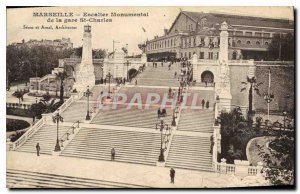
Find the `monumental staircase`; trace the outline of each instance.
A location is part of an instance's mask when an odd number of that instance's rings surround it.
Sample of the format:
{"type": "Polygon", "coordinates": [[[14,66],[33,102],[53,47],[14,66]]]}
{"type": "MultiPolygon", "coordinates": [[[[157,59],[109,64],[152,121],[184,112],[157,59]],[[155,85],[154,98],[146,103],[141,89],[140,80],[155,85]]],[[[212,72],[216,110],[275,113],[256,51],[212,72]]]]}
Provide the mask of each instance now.
{"type": "Polygon", "coordinates": [[[181,111],[181,116],[178,127],[178,130],[183,131],[189,131],[205,133],[213,133],[214,113],[215,112],[209,109],[199,110],[195,110],[187,109],[181,111]]]}
{"type": "Polygon", "coordinates": [[[62,152],[61,156],[84,158],[88,159],[105,160],[111,161],[111,149],[114,148],[116,153],[115,161],[119,162],[136,163],[138,164],[155,165],[157,161],[160,151],[160,133],[152,133],[136,131],[117,130],[111,129],[87,128],[82,128],[75,137],[70,143],[62,152]]]}
{"type": "MultiPolygon", "coordinates": [[[[168,67],[168,63],[164,63],[163,67],[161,66],[161,62],[157,62],[157,68],[154,68],[150,63],[144,72],[140,73],[136,78],[138,83],[138,85],[153,86],[161,86],[178,87],[179,83],[178,78],[180,74],[180,64],[178,63],[174,63],[171,67],[169,71],[168,67]],[[177,77],[174,77],[175,70],[177,73],[177,77]]],[[[133,79],[131,84],[135,84],[133,79]]]]}
{"type": "MultiPolygon", "coordinates": [[[[54,148],[56,144],[57,132],[57,126],[55,125],[44,125],[34,134],[20,147],[16,150],[18,151],[25,152],[36,153],[36,144],[39,143],[40,147],[40,153],[43,154],[47,154],[51,155],[54,148]]],[[[63,136],[67,131],[70,127],[59,126],[59,138],[63,136]]]]}
{"type": "MultiPolygon", "coordinates": [[[[91,123],[94,124],[103,125],[124,126],[128,127],[145,128],[155,129],[155,124],[159,122],[159,119],[157,113],[158,107],[151,107],[150,105],[149,109],[140,109],[135,105],[131,107],[133,108],[127,109],[128,105],[118,105],[116,109],[112,108],[113,107],[108,107],[108,109],[102,110],[100,110],[96,116],[94,118],[91,123]]],[[[167,115],[168,116],[164,117],[164,121],[168,124],[171,124],[172,118],[172,112],[170,108],[166,108],[167,115]]]]}
{"type": "Polygon", "coordinates": [[[209,137],[194,136],[180,135],[174,135],[172,141],[169,153],[167,158],[166,165],[167,167],[180,168],[197,170],[208,171],[212,171],[212,155],[208,152],[210,152],[210,141],[209,137]]]}

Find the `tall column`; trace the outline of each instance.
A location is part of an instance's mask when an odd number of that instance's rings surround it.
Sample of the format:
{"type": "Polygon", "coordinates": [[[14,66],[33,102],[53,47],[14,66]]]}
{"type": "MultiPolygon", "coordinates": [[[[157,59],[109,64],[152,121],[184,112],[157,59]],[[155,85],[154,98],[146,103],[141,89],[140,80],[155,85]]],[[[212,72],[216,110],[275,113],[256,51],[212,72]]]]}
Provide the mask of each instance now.
{"type": "Polygon", "coordinates": [[[221,26],[220,41],[219,62],[218,60],[219,68],[218,66],[219,72],[219,83],[217,83],[217,87],[216,89],[220,99],[220,108],[223,110],[230,111],[231,107],[231,101],[232,97],[230,87],[230,70],[228,64],[228,24],[224,21],[221,26]]]}
{"type": "Polygon", "coordinates": [[[75,87],[77,91],[85,91],[85,90],[88,84],[91,88],[95,85],[95,79],[93,62],[92,57],[92,45],[91,40],[92,36],[91,31],[91,26],[89,25],[85,25],[84,28],[83,40],[82,57],[81,64],[80,62],[78,70],[76,73],[76,81],[73,87],[74,89],[75,87]]]}

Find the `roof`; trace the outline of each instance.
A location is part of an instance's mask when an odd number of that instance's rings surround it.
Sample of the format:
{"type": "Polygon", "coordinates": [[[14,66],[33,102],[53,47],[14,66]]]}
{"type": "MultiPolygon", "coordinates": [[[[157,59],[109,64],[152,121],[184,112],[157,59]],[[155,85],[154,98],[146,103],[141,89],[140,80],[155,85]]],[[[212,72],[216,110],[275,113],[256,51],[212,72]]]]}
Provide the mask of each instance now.
{"type": "Polygon", "coordinates": [[[208,18],[209,22],[218,23],[220,24],[225,21],[229,24],[234,26],[235,25],[259,26],[261,27],[282,28],[288,28],[293,29],[294,27],[294,22],[290,20],[286,19],[265,18],[261,17],[234,15],[230,14],[218,13],[213,13],[193,12],[183,11],[179,14],[183,13],[184,14],[196,22],[200,20],[204,17],[208,18]]]}

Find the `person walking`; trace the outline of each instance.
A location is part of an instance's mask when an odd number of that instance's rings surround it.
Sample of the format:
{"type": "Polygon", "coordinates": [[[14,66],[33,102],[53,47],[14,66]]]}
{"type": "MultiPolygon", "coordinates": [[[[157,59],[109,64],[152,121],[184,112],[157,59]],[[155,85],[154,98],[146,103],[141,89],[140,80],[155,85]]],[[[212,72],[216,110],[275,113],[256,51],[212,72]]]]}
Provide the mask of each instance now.
{"type": "Polygon", "coordinates": [[[115,157],[115,149],[113,147],[111,150],[111,161],[114,161],[115,157]]]}
{"type": "Polygon", "coordinates": [[[161,114],[161,112],[160,107],[157,112],[158,118],[160,118],[161,114]]]}
{"type": "Polygon", "coordinates": [[[205,105],[205,100],[203,99],[201,103],[202,105],[202,109],[204,109],[205,105]]]}
{"type": "Polygon", "coordinates": [[[170,173],[171,183],[174,184],[175,175],[175,171],[172,167],[170,170],[170,173]]]}
{"type": "Polygon", "coordinates": [[[37,156],[41,155],[40,154],[40,146],[38,142],[36,145],[37,156]]]}
{"type": "Polygon", "coordinates": [[[208,110],[209,106],[209,101],[207,101],[206,103],[206,107],[208,110]]]}
{"type": "Polygon", "coordinates": [[[137,86],[137,80],[135,78],[135,86],[137,86]]]}

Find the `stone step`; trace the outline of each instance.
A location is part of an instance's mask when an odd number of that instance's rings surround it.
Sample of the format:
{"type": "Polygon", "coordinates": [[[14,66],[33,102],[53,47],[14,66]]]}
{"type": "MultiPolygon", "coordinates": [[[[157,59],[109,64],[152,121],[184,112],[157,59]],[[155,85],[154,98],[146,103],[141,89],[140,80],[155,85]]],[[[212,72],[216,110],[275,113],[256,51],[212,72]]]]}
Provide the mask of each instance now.
{"type": "Polygon", "coordinates": [[[44,173],[15,170],[7,169],[7,186],[10,188],[16,188],[20,187],[25,188],[64,188],[143,188],[146,186],[131,184],[114,182],[112,181],[99,180],[84,178],[74,177],[61,175],[44,173]]]}

